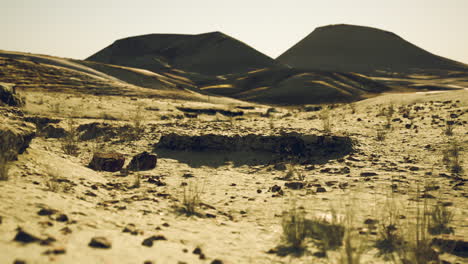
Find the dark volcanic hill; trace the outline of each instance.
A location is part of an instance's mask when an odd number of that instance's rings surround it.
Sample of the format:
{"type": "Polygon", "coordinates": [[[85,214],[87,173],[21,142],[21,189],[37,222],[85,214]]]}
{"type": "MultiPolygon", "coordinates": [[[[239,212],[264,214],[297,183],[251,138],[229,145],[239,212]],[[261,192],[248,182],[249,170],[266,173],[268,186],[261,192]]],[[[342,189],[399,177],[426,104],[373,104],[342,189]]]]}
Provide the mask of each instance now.
{"type": "Polygon", "coordinates": [[[219,75],[231,73],[239,73],[261,68],[274,67],[280,64],[275,60],[261,53],[240,41],[235,39],[220,32],[212,32],[203,34],[193,35],[169,34],[152,34],[126,38],[115,41],[114,43],[88,58],[86,60],[110,64],[134,67],[145,69],[156,72],[170,68],[177,68],[186,71],[199,73],[207,75],[219,75]]]}
{"type": "Polygon", "coordinates": [[[378,71],[407,72],[426,70],[455,70],[468,71],[467,65],[432,54],[412,44],[393,33],[374,28],[342,24],[319,27],[298,43],[277,58],[278,61],[291,67],[308,70],[322,70],[369,73],[378,71]]]}

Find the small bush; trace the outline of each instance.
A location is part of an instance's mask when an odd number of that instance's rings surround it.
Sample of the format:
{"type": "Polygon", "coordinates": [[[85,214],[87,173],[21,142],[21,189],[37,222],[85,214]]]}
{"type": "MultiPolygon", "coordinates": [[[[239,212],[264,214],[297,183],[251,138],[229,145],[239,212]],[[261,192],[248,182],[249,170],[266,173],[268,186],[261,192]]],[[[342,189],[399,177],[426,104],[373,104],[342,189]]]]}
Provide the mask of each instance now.
{"type": "Polygon", "coordinates": [[[454,122],[452,121],[447,121],[446,124],[445,128],[444,133],[446,136],[453,136],[454,132],[453,134],[454,126],[454,122]]]}
{"type": "Polygon", "coordinates": [[[45,184],[47,188],[47,190],[54,192],[56,192],[60,191],[62,187],[60,183],[60,179],[58,170],[56,168],[48,167],[47,170],[47,176],[45,184]]]}
{"type": "Polygon", "coordinates": [[[360,262],[363,251],[361,248],[355,245],[355,240],[353,240],[353,237],[351,233],[351,230],[347,229],[345,237],[344,235],[344,246],[339,259],[339,263],[342,264],[359,264],[360,262]]]}
{"type": "Polygon", "coordinates": [[[449,227],[449,225],[453,219],[454,215],[448,208],[438,203],[437,203],[429,213],[430,217],[430,222],[428,228],[429,233],[433,235],[446,234],[454,233],[453,232],[453,228],[449,227]]]}
{"type": "Polygon", "coordinates": [[[79,154],[78,139],[78,132],[76,128],[76,124],[72,118],[68,118],[67,123],[68,128],[67,135],[63,138],[62,147],[63,152],[68,155],[76,156],[79,154]]]}
{"type": "Polygon", "coordinates": [[[325,251],[330,250],[334,250],[342,246],[343,240],[345,233],[345,227],[339,222],[337,217],[334,214],[330,222],[324,219],[317,219],[307,220],[306,227],[307,225],[308,233],[315,241],[315,244],[321,249],[325,251]]]}
{"type": "Polygon", "coordinates": [[[287,211],[283,215],[282,224],[282,228],[283,232],[282,239],[287,247],[293,250],[297,251],[301,251],[305,249],[305,240],[308,234],[306,226],[305,212],[301,209],[299,209],[294,206],[287,211]]]}
{"type": "Polygon", "coordinates": [[[461,148],[459,144],[455,141],[453,140],[448,143],[447,148],[442,151],[442,162],[445,164],[449,171],[456,174],[460,174],[463,172],[463,168],[460,159],[461,148]]]}
{"type": "Polygon", "coordinates": [[[330,111],[327,109],[323,109],[325,110],[322,110],[319,116],[322,122],[323,130],[326,133],[330,133],[331,131],[331,122],[330,111]]]}
{"type": "Polygon", "coordinates": [[[0,181],[5,181],[9,179],[9,163],[6,158],[1,153],[0,156],[0,181]]]}
{"type": "Polygon", "coordinates": [[[199,214],[198,210],[201,204],[201,196],[202,192],[197,184],[191,184],[185,185],[183,191],[182,204],[180,210],[182,213],[188,216],[196,215],[200,215],[199,214]]]}
{"type": "Polygon", "coordinates": [[[377,129],[377,133],[376,138],[378,141],[384,141],[386,139],[387,131],[383,129],[379,129],[381,128],[377,129]]]}

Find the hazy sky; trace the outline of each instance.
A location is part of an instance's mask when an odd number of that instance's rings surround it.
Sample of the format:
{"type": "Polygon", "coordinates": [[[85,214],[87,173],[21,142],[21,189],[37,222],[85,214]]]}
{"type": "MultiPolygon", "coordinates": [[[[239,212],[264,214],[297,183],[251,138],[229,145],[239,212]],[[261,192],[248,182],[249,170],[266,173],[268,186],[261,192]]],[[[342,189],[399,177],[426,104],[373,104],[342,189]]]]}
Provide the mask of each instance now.
{"type": "Polygon", "coordinates": [[[468,64],[468,0],[228,0],[52,0],[0,0],[0,49],[29,52],[81,59],[89,56],[120,38],[151,33],[178,33],[195,34],[213,31],[221,31],[241,41],[274,58],[278,56],[318,27],[323,25],[344,23],[371,26],[394,32],[412,43],[433,53],[463,62],[468,64]]]}

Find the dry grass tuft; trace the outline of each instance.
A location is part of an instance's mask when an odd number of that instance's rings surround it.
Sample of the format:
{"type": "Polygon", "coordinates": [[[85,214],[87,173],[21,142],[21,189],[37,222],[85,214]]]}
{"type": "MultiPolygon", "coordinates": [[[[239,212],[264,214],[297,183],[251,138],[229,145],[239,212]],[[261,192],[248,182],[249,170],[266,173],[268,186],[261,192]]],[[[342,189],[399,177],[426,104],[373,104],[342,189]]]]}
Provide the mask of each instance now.
{"type": "Polygon", "coordinates": [[[179,211],[187,216],[198,215],[200,215],[199,210],[199,209],[201,205],[201,199],[202,191],[198,185],[197,183],[191,183],[185,186],[184,186],[182,199],[182,203],[179,211]]]}
{"type": "Polygon", "coordinates": [[[7,181],[9,178],[9,163],[4,155],[0,154],[0,181],[7,181]]]}

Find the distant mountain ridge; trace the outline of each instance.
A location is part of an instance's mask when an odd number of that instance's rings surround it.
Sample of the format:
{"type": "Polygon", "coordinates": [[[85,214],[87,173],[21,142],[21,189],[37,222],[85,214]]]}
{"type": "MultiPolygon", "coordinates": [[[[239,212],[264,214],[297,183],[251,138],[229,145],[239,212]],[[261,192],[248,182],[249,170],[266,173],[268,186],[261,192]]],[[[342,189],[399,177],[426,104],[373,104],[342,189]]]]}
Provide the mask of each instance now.
{"type": "Polygon", "coordinates": [[[420,48],[393,33],[375,28],[343,24],[337,24],[316,28],[313,32],[278,57],[277,61],[295,68],[306,70],[320,70],[354,72],[368,73],[378,71],[386,71],[407,72],[415,70],[455,70],[468,71],[468,65],[438,56],[420,48]]]}
{"type": "Polygon", "coordinates": [[[212,32],[196,35],[170,34],[153,34],[131,37],[118,40],[109,46],[86,59],[86,60],[145,69],[155,72],[171,68],[176,68],[186,71],[199,73],[207,75],[219,75],[244,72],[260,68],[280,66],[278,62],[242,42],[220,32],[212,32]]]}

